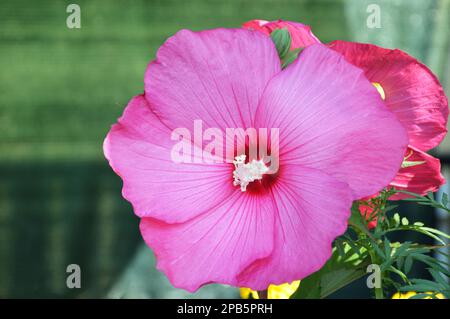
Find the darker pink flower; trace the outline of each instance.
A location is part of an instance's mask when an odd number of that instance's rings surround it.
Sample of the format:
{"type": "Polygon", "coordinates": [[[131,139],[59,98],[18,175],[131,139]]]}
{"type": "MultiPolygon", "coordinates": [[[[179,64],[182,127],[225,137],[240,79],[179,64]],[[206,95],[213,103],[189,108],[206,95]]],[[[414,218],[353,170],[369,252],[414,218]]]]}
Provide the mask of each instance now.
{"type": "MultiPolygon", "coordinates": [[[[439,160],[425,153],[439,144],[445,136],[448,116],[448,102],[442,87],[432,72],[424,65],[404,52],[382,48],[374,45],[341,41],[335,41],[329,44],[330,48],[344,55],[349,62],[362,69],[369,80],[375,84],[382,95],[388,108],[395,113],[408,132],[410,147],[405,154],[405,161],[408,162],[407,155],[422,159],[414,164],[402,167],[395,179],[389,184],[394,187],[423,195],[430,191],[435,191],[446,182],[441,174],[439,160]]],[[[312,34],[310,27],[299,23],[279,20],[271,22],[260,20],[253,20],[244,24],[243,27],[260,31],[269,36],[274,29],[288,28],[293,41],[291,49],[299,47],[303,48],[320,41],[312,34]]],[[[404,194],[396,194],[390,198],[396,200],[409,197],[404,194]]]]}
{"type": "MultiPolygon", "coordinates": [[[[439,159],[436,158],[426,153],[409,146],[405,155],[405,161],[395,178],[395,179],[389,184],[397,189],[401,189],[418,194],[424,195],[430,192],[434,192],[438,190],[440,186],[444,184],[445,180],[441,173],[441,165],[439,159]]],[[[390,197],[391,200],[397,200],[407,198],[407,195],[398,193],[390,197]]]]}
{"type": "MultiPolygon", "coordinates": [[[[218,29],[200,32],[181,31],[166,41],[158,51],[156,60],[149,64],[145,77],[145,94],[132,98],[121,117],[108,134],[104,143],[104,152],[112,168],[123,180],[123,196],[132,203],[135,212],[141,219],[140,229],[146,243],[155,252],[158,268],[166,274],[174,286],[194,291],[205,284],[215,282],[261,290],[272,284],[279,284],[303,278],[320,269],[330,256],[332,241],[346,230],[352,201],[375,193],[394,178],[402,162],[407,143],[406,132],[393,113],[388,110],[376,90],[360,69],[347,62],[341,55],[321,44],[309,45],[293,63],[281,72],[280,61],[272,41],[261,33],[242,29],[218,29]],[[199,118],[204,124],[204,128],[279,128],[279,168],[276,174],[267,174],[249,184],[245,192],[233,184],[234,165],[227,163],[176,163],[171,155],[175,141],[170,137],[173,130],[179,128],[191,129],[199,118]]],[[[194,140],[191,153],[195,154],[203,146],[194,140]]],[[[191,148],[190,140],[181,140],[191,148]]]]}
{"type": "Polygon", "coordinates": [[[303,49],[308,46],[316,43],[320,43],[319,39],[312,33],[310,26],[305,25],[297,22],[286,21],[280,20],[274,21],[256,20],[252,20],[243,24],[243,28],[254,30],[261,32],[269,36],[273,30],[286,28],[289,32],[292,40],[291,45],[291,50],[299,48],[303,49]]]}
{"type": "MultiPolygon", "coordinates": [[[[438,80],[426,66],[404,52],[382,48],[374,45],[339,41],[334,41],[328,46],[341,54],[352,64],[363,69],[368,79],[377,86],[384,98],[387,106],[397,117],[406,129],[408,133],[410,147],[405,154],[405,161],[397,175],[390,185],[394,187],[423,195],[430,191],[436,191],[445,181],[440,171],[440,161],[424,152],[437,146],[442,140],[447,132],[448,104],[445,94],[438,80]]],[[[403,194],[396,194],[390,198],[396,200],[409,197],[403,194]]]]}

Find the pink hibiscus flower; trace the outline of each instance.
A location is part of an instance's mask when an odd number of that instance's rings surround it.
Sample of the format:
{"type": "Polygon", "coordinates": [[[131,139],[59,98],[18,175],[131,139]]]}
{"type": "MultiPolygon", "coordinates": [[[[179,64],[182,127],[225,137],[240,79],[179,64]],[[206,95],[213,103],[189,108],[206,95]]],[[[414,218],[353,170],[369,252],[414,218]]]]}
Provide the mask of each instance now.
{"type": "MultiPolygon", "coordinates": [[[[147,245],[153,249],[157,259],[157,268],[166,274],[173,285],[191,291],[211,282],[262,290],[272,284],[279,284],[300,279],[320,269],[330,256],[332,241],[346,230],[352,201],[374,193],[390,182],[400,167],[407,144],[407,134],[393,113],[388,110],[376,90],[360,69],[350,64],[338,53],[321,44],[309,45],[295,62],[282,71],[276,49],[271,39],[261,33],[242,29],[217,29],[198,32],[183,30],[167,40],[158,51],[156,60],[149,64],[145,77],[145,94],[132,98],[121,117],[108,134],[104,143],[104,152],[112,168],[123,180],[123,196],[132,203],[135,212],[141,219],[140,230],[147,245]],[[228,128],[279,128],[279,168],[276,174],[267,174],[253,163],[246,163],[261,174],[243,189],[236,184],[237,167],[228,162],[216,163],[212,161],[174,162],[172,155],[174,144],[172,133],[179,128],[192,129],[200,118],[205,129],[216,128],[224,131],[228,128]]],[[[180,141],[195,154],[201,154],[202,144],[185,138],[180,141]]]]}

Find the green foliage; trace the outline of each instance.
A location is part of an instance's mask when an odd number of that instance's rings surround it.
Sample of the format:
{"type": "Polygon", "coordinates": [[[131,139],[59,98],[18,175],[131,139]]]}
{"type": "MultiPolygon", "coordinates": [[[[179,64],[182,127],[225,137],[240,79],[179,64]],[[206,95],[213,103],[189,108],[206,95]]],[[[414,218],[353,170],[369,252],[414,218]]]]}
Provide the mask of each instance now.
{"type": "Polygon", "coordinates": [[[370,261],[367,253],[364,248],[348,244],[344,239],[338,239],[333,250],[332,256],[324,266],[317,272],[306,278],[301,281],[301,287],[290,297],[293,299],[309,299],[324,298],[350,283],[362,277],[366,274],[365,270],[370,261]]]}
{"type": "MultiPolygon", "coordinates": [[[[366,275],[366,267],[370,264],[375,264],[380,267],[382,288],[374,288],[375,298],[384,298],[386,291],[415,291],[419,293],[413,298],[436,298],[436,294],[440,293],[450,299],[449,269],[448,254],[439,250],[450,246],[445,242],[450,236],[442,231],[425,226],[421,221],[412,223],[405,217],[401,217],[398,213],[386,214],[396,209],[397,205],[393,205],[388,199],[398,191],[391,189],[382,192],[375,198],[365,201],[358,201],[353,204],[348,230],[344,235],[336,239],[334,243],[333,255],[323,268],[301,281],[299,289],[293,294],[292,298],[324,298],[339,289],[366,275]],[[436,241],[440,245],[425,245],[418,242],[392,242],[389,238],[390,233],[402,231],[416,232],[429,237],[436,241]],[[411,270],[415,263],[420,263],[426,266],[432,280],[410,278],[411,270]],[[440,260],[432,255],[443,254],[447,261],[440,260]],[[376,227],[369,229],[369,223],[376,220],[376,227]],[[365,213],[364,217],[360,211],[361,207],[365,213]]],[[[448,203],[448,197],[445,193],[441,201],[436,201],[431,193],[426,196],[422,196],[408,192],[400,191],[411,196],[407,201],[434,207],[449,212],[448,203]]]]}
{"type": "Polygon", "coordinates": [[[301,51],[301,49],[295,49],[290,51],[283,57],[282,62],[282,69],[286,68],[288,65],[295,61],[296,57],[297,58],[301,51]]]}
{"type": "Polygon", "coordinates": [[[289,31],[285,28],[281,29],[276,29],[270,34],[271,38],[274,43],[278,53],[282,65],[282,69],[286,68],[290,64],[297,58],[301,51],[302,50],[298,48],[290,51],[292,40],[289,31]]]}
{"type": "Polygon", "coordinates": [[[434,199],[434,196],[432,192],[429,192],[426,196],[422,196],[417,194],[402,190],[397,192],[409,195],[413,198],[404,199],[404,201],[416,202],[420,205],[430,206],[434,208],[440,209],[448,213],[450,213],[450,209],[448,206],[449,201],[448,198],[448,194],[444,193],[440,202],[434,199]]]}
{"type": "Polygon", "coordinates": [[[285,28],[281,29],[277,29],[272,32],[270,36],[275,45],[276,48],[280,59],[284,59],[284,58],[289,51],[290,49],[292,40],[288,30],[285,28]]]}

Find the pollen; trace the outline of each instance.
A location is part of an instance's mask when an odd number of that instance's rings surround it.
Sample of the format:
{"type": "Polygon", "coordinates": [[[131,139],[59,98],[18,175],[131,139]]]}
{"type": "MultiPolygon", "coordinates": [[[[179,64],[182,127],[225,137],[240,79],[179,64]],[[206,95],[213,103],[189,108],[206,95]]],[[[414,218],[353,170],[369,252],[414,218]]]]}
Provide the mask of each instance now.
{"type": "Polygon", "coordinates": [[[239,155],[241,156],[236,156],[233,162],[235,169],[233,172],[233,179],[234,177],[233,186],[240,186],[242,192],[245,192],[249,183],[263,178],[263,175],[269,171],[269,168],[264,164],[263,160],[253,160],[249,163],[245,163],[246,155],[239,155]]]}

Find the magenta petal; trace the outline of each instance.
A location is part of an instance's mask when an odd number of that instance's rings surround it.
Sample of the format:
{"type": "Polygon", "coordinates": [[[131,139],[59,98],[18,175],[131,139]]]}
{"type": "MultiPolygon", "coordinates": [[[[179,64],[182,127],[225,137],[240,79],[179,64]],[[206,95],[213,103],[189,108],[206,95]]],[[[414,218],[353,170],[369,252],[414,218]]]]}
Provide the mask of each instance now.
{"type": "Polygon", "coordinates": [[[171,157],[171,150],[176,141],[171,140],[171,131],[167,129],[151,111],[144,97],[138,96],[130,101],[118,123],[114,125],[105,140],[104,145],[104,152],[112,168],[124,180],[123,196],[132,203],[135,213],[141,217],[153,217],[169,222],[181,222],[203,213],[214,207],[236,191],[232,184],[232,169],[229,164],[203,164],[175,163],[171,157]]]}
{"type": "Polygon", "coordinates": [[[426,151],[438,145],[444,137],[447,131],[446,127],[448,116],[448,102],[442,87],[435,75],[424,65],[403,51],[386,49],[374,45],[339,41],[334,41],[329,45],[332,49],[344,55],[349,62],[363,69],[369,80],[380,84],[384,90],[386,98],[385,102],[390,110],[393,111],[408,131],[410,145],[419,149],[426,151]]]}
{"type": "Polygon", "coordinates": [[[165,273],[175,287],[182,288],[192,292],[205,284],[214,282],[224,284],[237,285],[236,276],[247,266],[256,260],[267,256],[273,251],[273,228],[274,222],[273,205],[269,197],[252,196],[238,191],[211,211],[187,222],[180,224],[168,224],[149,218],[142,218],[140,229],[145,241],[154,251],[157,258],[157,268],[165,273]]]}
{"type": "Polygon", "coordinates": [[[239,286],[248,287],[257,290],[266,289],[269,284],[279,284],[301,279],[320,269],[331,256],[332,242],[336,237],[344,233],[346,229],[352,203],[351,191],[347,184],[338,181],[334,178],[317,170],[294,165],[285,165],[281,170],[277,181],[272,190],[273,199],[276,204],[275,236],[273,253],[267,258],[256,261],[238,276],[239,286]]]}
{"type": "Polygon", "coordinates": [[[297,60],[273,79],[265,90],[255,121],[258,127],[280,128],[280,166],[287,162],[321,170],[348,184],[352,190],[354,199],[358,199],[375,193],[387,185],[395,176],[402,162],[408,139],[405,130],[393,113],[388,110],[376,90],[363,74],[362,70],[351,65],[339,54],[319,43],[305,49],[297,60]]]}
{"type": "Polygon", "coordinates": [[[145,75],[145,92],[152,109],[156,112],[163,122],[171,128],[182,127],[192,129],[193,121],[199,119],[203,121],[204,127],[216,127],[223,130],[227,128],[252,127],[255,111],[263,90],[271,78],[280,71],[280,62],[274,45],[271,39],[258,32],[241,29],[215,29],[206,31],[196,32],[183,30],[167,40],[163,46],[158,50],[157,59],[149,65],[145,75]]]}
{"type": "Polygon", "coordinates": [[[263,33],[268,36],[270,36],[270,35],[273,30],[269,29],[270,28],[264,27],[270,22],[266,20],[256,19],[255,20],[251,20],[244,23],[242,25],[243,28],[250,30],[258,31],[263,33]]]}
{"type": "MultiPolygon", "coordinates": [[[[434,192],[438,190],[440,186],[444,184],[445,180],[441,173],[441,167],[439,159],[419,150],[409,147],[406,154],[409,162],[424,163],[413,166],[401,168],[395,178],[390,185],[395,187],[396,189],[405,190],[418,194],[423,195],[427,194],[429,192],[434,192]]],[[[397,193],[389,199],[394,200],[398,200],[411,197],[405,194],[397,193]]]]}

